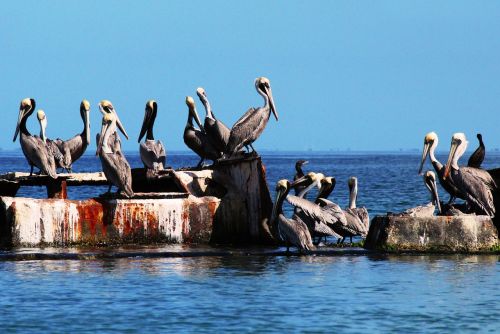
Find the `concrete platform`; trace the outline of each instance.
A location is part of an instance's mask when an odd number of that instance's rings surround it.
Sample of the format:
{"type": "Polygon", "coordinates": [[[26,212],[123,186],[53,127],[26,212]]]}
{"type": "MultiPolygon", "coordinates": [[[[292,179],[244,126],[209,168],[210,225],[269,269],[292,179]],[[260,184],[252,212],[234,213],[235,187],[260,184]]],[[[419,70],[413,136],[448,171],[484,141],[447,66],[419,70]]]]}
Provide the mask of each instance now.
{"type": "Polygon", "coordinates": [[[366,249],[399,252],[488,252],[498,250],[498,232],[489,216],[439,216],[423,218],[389,215],[387,216],[377,216],[373,218],[364,246],[366,249]]]}

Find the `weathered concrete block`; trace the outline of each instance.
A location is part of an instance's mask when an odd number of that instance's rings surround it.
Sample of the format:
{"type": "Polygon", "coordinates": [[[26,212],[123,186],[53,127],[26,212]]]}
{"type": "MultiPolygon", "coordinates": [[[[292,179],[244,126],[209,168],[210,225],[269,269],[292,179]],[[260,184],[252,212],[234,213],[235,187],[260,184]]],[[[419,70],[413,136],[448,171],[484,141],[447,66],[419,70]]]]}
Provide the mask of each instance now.
{"type": "Polygon", "coordinates": [[[214,215],[221,200],[214,197],[198,198],[190,195],[188,198],[168,199],[92,199],[81,201],[58,199],[38,199],[11,197],[0,197],[0,242],[2,246],[37,246],[44,245],[65,246],[75,244],[112,244],[168,242],[193,242],[208,243],[211,237],[214,215]]]}
{"type": "Polygon", "coordinates": [[[439,216],[422,218],[393,216],[388,216],[377,216],[372,220],[367,238],[365,242],[365,248],[392,251],[439,252],[471,252],[488,251],[498,245],[498,232],[489,216],[439,216]]]}

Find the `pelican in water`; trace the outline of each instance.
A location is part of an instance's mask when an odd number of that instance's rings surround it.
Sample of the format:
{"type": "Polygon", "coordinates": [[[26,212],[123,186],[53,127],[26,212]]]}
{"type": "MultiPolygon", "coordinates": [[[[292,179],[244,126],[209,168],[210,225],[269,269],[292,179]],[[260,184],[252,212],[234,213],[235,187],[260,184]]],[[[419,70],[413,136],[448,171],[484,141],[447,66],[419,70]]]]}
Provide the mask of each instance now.
{"type": "Polygon", "coordinates": [[[482,163],[483,163],[485,156],[485,146],[483,142],[482,135],[478,132],[477,137],[477,138],[479,142],[479,146],[478,147],[473,153],[470,157],[468,161],[468,167],[480,168],[482,163]]]}
{"type": "Polygon", "coordinates": [[[83,123],[83,128],[82,132],[69,139],[65,141],[59,138],[54,141],[56,144],[59,150],[64,156],[64,165],[69,166],[68,171],[71,172],[72,170],[72,164],[76,161],[83,155],[87,148],[90,143],[90,103],[84,99],[80,105],[80,115],[82,119],[83,123]]]}
{"type": "Polygon", "coordinates": [[[187,96],[186,101],[189,111],[188,118],[183,137],[185,144],[199,156],[200,160],[197,167],[201,168],[205,159],[209,159],[215,162],[221,157],[221,152],[216,149],[205,132],[197,113],[193,97],[187,96]],[[193,118],[198,125],[200,129],[196,129],[193,124],[193,118]]]}
{"type": "Polygon", "coordinates": [[[291,219],[284,216],[282,208],[285,198],[288,198],[288,194],[291,188],[291,183],[287,180],[283,179],[278,182],[276,188],[276,199],[273,207],[271,222],[277,222],[278,230],[281,237],[287,246],[287,253],[289,250],[290,244],[298,248],[299,252],[308,251],[315,249],[315,246],[313,245],[311,236],[307,226],[302,220],[295,215],[291,219]]]}
{"type": "Polygon", "coordinates": [[[100,110],[103,115],[101,131],[97,136],[97,149],[96,153],[100,158],[103,171],[110,184],[108,192],[111,190],[111,185],[115,185],[126,197],[133,197],[131,168],[121,150],[121,145],[118,133],[116,131],[117,126],[128,140],[128,135],[123,127],[113,106],[108,100],[102,100],[99,105],[100,110]]]}
{"type": "Polygon", "coordinates": [[[146,103],[144,119],[138,140],[140,144],[140,156],[145,168],[156,171],[165,169],[166,154],[163,142],[154,140],[153,132],[153,128],[157,112],[157,103],[153,100],[151,100],[146,103]],[[145,134],[147,139],[142,143],[140,143],[145,134]]]}
{"type": "Polygon", "coordinates": [[[436,159],[435,154],[435,150],[439,142],[437,134],[434,132],[430,132],[425,136],[424,141],[424,146],[419,170],[419,174],[422,174],[423,167],[427,156],[429,156],[434,169],[438,177],[438,179],[442,187],[450,194],[450,198],[448,204],[453,203],[456,198],[465,199],[464,196],[456,186],[453,180],[449,178],[444,178],[444,166],[436,159]]]}
{"type": "MultiPolygon", "coordinates": [[[[298,160],[297,162],[296,160],[295,167],[296,173],[294,176],[294,182],[301,178],[305,176],[305,174],[303,171],[302,166],[309,163],[305,160],[298,160]]],[[[305,186],[301,185],[296,185],[294,188],[296,196],[297,195],[305,188],[305,186]]]]}
{"type": "Polygon", "coordinates": [[[48,175],[52,178],[57,178],[56,168],[54,163],[52,163],[46,146],[42,139],[37,136],[31,135],[27,129],[26,124],[28,118],[34,111],[36,104],[34,99],[26,98],[21,101],[19,112],[18,120],[13,140],[15,142],[19,133],[20,137],[20,143],[23,153],[31,168],[30,177],[33,173],[33,167],[35,166],[40,169],[40,173],[48,175]]]}
{"type": "Polygon", "coordinates": [[[427,171],[423,177],[424,183],[429,192],[431,196],[431,200],[428,204],[419,206],[405,210],[401,215],[403,216],[416,217],[421,217],[419,218],[427,217],[433,217],[437,206],[437,208],[440,215],[442,211],[437,190],[436,179],[435,173],[431,171],[427,171]]]}
{"type": "Polygon", "coordinates": [[[222,153],[225,153],[230,134],[230,129],[221,121],[217,119],[213,113],[212,109],[207,97],[206,92],[203,88],[197,88],[197,94],[200,100],[204,106],[206,111],[206,116],[204,122],[204,129],[209,139],[212,143],[214,147],[222,153]]]}
{"type": "Polygon", "coordinates": [[[255,80],[255,86],[257,91],[264,99],[264,106],[257,108],[250,108],[232,127],[226,150],[227,155],[231,156],[245,146],[250,146],[255,153],[255,150],[251,144],[260,136],[267,124],[272,112],[278,122],[278,115],[276,111],[269,79],[264,77],[260,77],[255,80]]]}
{"type": "Polygon", "coordinates": [[[46,136],[46,129],[48,120],[44,111],[40,109],[37,112],[37,118],[39,122],[40,126],[40,137],[43,143],[45,143],[47,150],[50,165],[55,164],[56,168],[61,168],[66,170],[70,173],[71,166],[66,164],[66,162],[62,153],[54,140],[48,139],[46,136]]]}
{"type": "Polygon", "coordinates": [[[456,186],[464,195],[469,208],[475,213],[479,215],[487,215],[491,217],[495,217],[495,198],[499,190],[498,186],[490,173],[485,170],[472,167],[459,167],[458,161],[465,151],[467,147],[468,142],[464,133],[455,133],[452,138],[450,151],[444,174],[444,178],[451,178],[456,186]]]}
{"type": "Polygon", "coordinates": [[[365,226],[367,233],[369,229],[369,225],[370,221],[368,212],[366,207],[358,207],[356,206],[358,191],[358,179],[355,177],[350,177],[348,181],[349,191],[349,207],[345,210],[355,214],[365,226]]]}

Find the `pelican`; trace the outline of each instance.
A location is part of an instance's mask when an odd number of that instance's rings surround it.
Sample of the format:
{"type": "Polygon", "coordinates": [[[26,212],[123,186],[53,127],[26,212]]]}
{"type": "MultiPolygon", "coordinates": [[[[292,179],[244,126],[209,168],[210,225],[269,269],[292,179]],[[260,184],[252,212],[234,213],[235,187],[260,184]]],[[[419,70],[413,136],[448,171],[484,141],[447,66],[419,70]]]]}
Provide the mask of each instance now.
{"type": "Polygon", "coordinates": [[[467,147],[468,142],[464,133],[455,133],[452,138],[450,151],[444,174],[445,178],[451,178],[459,190],[465,195],[465,199],[469,207],[475,213],[479,215],[487,215],[491,217],[495,216],[495,195],[497,195],[499,188],[492,176],[488,171],[472,167],[459,167],[458,161],[465,151],[467,147]]]}
{"type": "Polygon", "coordinates": [[[34,111],[36,104],[34,99],[26,98],[21,101],[19,112],[18,120],[13,140],[15,142],[17,138],[18,134],[20,134],[20,144],[23,152],[31,168],[30,177],[33,173],[33,167],[35,166],[39,168],[41,173],[46,174],[55,179],[57,176],[55,164],[52,164],[45,144],[40,137],[31,135],[27,129],[26,124],[28,118],[34,111]]]}
{"type": "MultiPolygon", "coordinates": [[[[305,160],[297,160],[295,166],[296,173],[293,180],[296,181],[301,178],[305,176],[304,171],[303,173],[302,166],[309,163],[305,160]]],[[[295,193],[297,195],[306,187],[302,185],[298,185],[294,187],[295,193]]]]}
{"type": "Polygon", "coordinates": [[[116,131],[117,125],[127,139],[128,137],[111,102],[104,100],[99,103],[99,108],[103,115],[101,132],[97,136],[97,149],[96,153],[100,158],[103,171],[107,179],[110,183],[109,192],[111,188],[111,185],[115,185],[119,190],[124,193],[126,197],[133,197],[131,169],[121,150],[121,146],[119,137],[116,131]]]}
{"type": "Polygon", "coordinates": [[[416,217],[433,217],[437,206],[437,208],[440,215],[442,212],[441,207],[437,190],[436,179],[435,173],[431,171],[427,171],[423,177],[424,183],[429,192],[431,196],[431,200],[428,204],[419,206],[405,210],[401,215],[403,216],[416,217]]]}
{"type": "Polygon", "coordinates": [[[435,150],[439,142],[437,134],[434,132],[430,132],[425,136],[424,141],[424,146],[419,170],[419,174],[422,174],[423,166],[428,155],[434,168],[434,169],[438,176],[438,179],[442,187],[450,194],[450,198],[448,204],[454,203],[455,198],[465,199],[464,196],[456,186],[453,180],[449,178],[444,178],[444,166],[436,159],[435,154],[435,150]]]}
{"type": "Polygon", "coordinates": [[[197,166],[198,168],[202,167],[203,162],[206,158],[215,161],[221,157],[221,153],[214,146],[209,139],[199,119],[196,109],[194,99],[188,95],[185,100],[189,110],[188,118],[183,137],[185,144],[199,156],[200,156],[200,160],[197,166]],[[193,124],[193,117],[200,128],[200,130],[196,129],[193,124]]]}
{"type": "Polygon", "coordinates": [[[299,252],[308,251],[315,249],[314,245],[313,245],[311,236],[305,223],[301,219],[296,216],[292,218],[288,218],[284,216],[282,208],[283,203],[291,188],[291,183],[287,180],[281,180],[277,183],[276,192],[276,199],[273,208],[271,221],[273,222],[277,221],[278,230],[280,235],[287,246],[287,253],[289,250],[290,244],[298,248],[299,252]]]}
{"type": "Polygon", "coordinates": [[[350,177],[348,181],[349,191],[349,206],[346,210],[356,214],[365,227],[368,233],[370,220],[368,212],[365,206],[360,208],[356,207],[357,198],[358,190],[358,179],[355,177],[350,177]]]}
{"type": "Polygon", "coordinates": [[[65,141],[59,138],[54,141],[62,154],[64,155],[64,164],[69,167],[68,171],[71,172],[72,168],[72,164],[80,158],[84,153],[90,142],[90,103],[84,99],[80,105],[80,113],[84,126],[82,132],[69,139],[65,141]]]}
{"type": "Polygon", "coordinates": [[[251,144],[260,136],[267,124],[270,117],[271,111],[278,122],[278,115],[274,103],[269,79],[264,77],[260,77],[255,80],[255,86],[258,92],[264,99],[265,103],[263,107],[256,108],[250,108],[232,127],[226,150],[227,155],[231,156],[233,154],[238,151],[244,146],[250,146],[255,153],[255,150],[251,144]]]}
{"type": "Polygon", "coordinates": [[[226,147],[228,142],[230,133],[230,129],[221,121],[217,119],[213,113],[212,109],[207,97],[206,92],[203,88],[199,87],[197,90],[197,94],[200,100],[203,104],[205,108],[206,112],[206,116],[204,122],[204,129],[209,139],[212,143],[214,147],[222,153],[226,152],[226,147]]]}
{"type": "Polygon", "coordinates": [[[138,140],[140,144],[140,156],[145,168],[156,171],[165,169],[166,155],[163,143],[159,140],[155,142],[153,134],[153,128],[157,112],[157,103],[153,100],[151,100],[146,103],[144,119],[138,140]],[[146,140],[142,143],[140,143],[145,134],[146,134],[146,140]]]}
{"type": "Polygon", "coordinates": [[[40,126],[40,137],[43,143],[45,143],[47,150],[50,165],[55,164],[56,168],[61,168],[66,170],[70,172],[71,165],[67,165],[63,155],[56,143],[56,142],[46,137],[46,129],[48,120],[44,111],[41,109],[37,111],[37,118],[39,122],[40,126]]]}
{"type": "Polygon", "coordinates": [[[468,161],[468,167],[480,168],[483,161],[484,161],[485,155],[485,146],[482,139],[482,135],[478,132],[477,137],[477,138],[479,142],[479,146],[478,147],[473,153],[470,157],[468,161]]]}

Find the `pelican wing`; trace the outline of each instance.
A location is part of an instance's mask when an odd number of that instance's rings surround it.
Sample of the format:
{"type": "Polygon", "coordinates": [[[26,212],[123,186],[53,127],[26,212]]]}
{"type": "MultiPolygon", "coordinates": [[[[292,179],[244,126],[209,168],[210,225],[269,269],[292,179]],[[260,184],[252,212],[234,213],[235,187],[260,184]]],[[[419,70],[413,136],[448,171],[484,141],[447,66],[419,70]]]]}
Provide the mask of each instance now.
{"type": "Polygon", "coordinates": [[[331,204],[321,207],[318,205],[305,199],[292,195],[288,195],[286,199],[292,205],[298,207],[303,211],[305,215],[310,217],[313,219],[318,220],[326,224],[331,225],[338,223],[344,225],[348,224],[343,210],[335,203],[329,201],[331,204]]]}
{"type": "Polygon", "coordinates": [[[304,222],[299,219],[289,219],[281,214],[278,218],[278,224],[280,233],[283,239],[301,250],[311,250],[315,249],[314,245],[313,245],[311,236],[307,227],[304,222]]]}
{"type": "Polygon", "coordinates": [[[153,142],[155,141],[146,141],[140,144],[140,153],[141,159],[144,164],[147,168],[156,170],[157,169],[163,169],[165,165],[166,158],[165,151],[163,144],[159,141],[153,142]]]}
{"type": "Polygon", "coordinates": [[[345,214],[347,219],[347,226],[344,227],[351,233],[355,235],[359,235],[363,237],[366,237],[368,230],[367,228],[358,215],[356,211],[357,210],[349,209],[349,208],[345,210],[345,214]]]}
{"type": "Polygon", "coordinates": [[[490,216],[495,216],[495,207],[494,203],[493,192],[498,188],[492,176],[487,171],[471,167],[461,167],[454,178],[457,182],[457,187],[465,192],[466,200],[473,206],[477,208],[476,213],[483,213],[490,216]]]}

